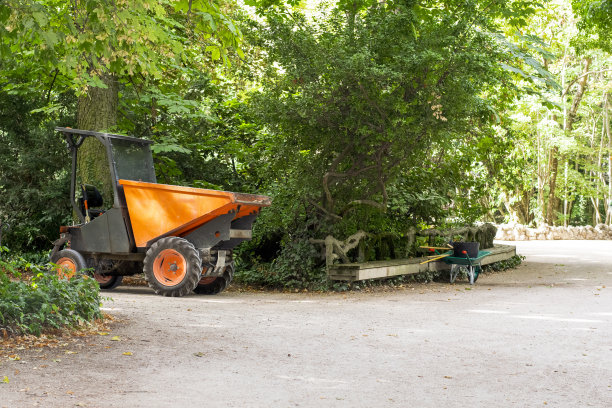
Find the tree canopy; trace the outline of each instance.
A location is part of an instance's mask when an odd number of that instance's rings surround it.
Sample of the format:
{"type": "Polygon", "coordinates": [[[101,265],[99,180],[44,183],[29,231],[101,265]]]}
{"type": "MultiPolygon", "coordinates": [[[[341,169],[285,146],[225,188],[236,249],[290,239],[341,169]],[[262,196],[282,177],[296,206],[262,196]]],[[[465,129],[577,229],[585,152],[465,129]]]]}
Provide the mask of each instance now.
{"type": "MultiPolygon", "coordinates": [[[[318,276],[317,250],[308,240],[330,234],[343,239],[361,229],[371,234],[371,251],[364,255],[370,259],[414,254],[402,241],[410,231],[484,221],[566,225],[612,223],[612,136],[610,132],[610,1],[584,0],[509,1],[455,0],[344,0],[321,2],[250,0],[240,4],[229,1],[121,1],[9,0],[0,4],[0,193],[0,218],[12,226],[4,235],[16,248],[37,249],[48,246],[59,226],[70,217],[66,195],[68,159],[60,137],[51,130],[57,125],[112,131],[155,140],[155,165],[160,182],[272,195],[274,204],[257,221],[255,239],[240,249],[245,279],[272,284],[304,285],[318,276]]],[[[102,155],[92,150],[89,157],[102,155]]]]}

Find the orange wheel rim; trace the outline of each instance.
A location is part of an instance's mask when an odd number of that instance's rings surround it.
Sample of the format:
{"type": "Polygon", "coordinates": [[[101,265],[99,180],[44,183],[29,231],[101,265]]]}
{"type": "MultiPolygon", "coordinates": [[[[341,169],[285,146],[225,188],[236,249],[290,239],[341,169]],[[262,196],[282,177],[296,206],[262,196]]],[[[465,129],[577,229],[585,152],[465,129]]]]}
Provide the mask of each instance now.
{"type": "Polygon", "coordinates": [[[105,284],[112,280],[113,276],[109,275],[103,275],[95,273],[94,276],[95,280],[100,284],[105,284]]]}
{"type": "Polygon", "coordinates": [[[70,279],[76,274],[77,270],[77,266],[75,262],[71,258],[65,257],[61,257],[56,263],[58,266],[57,273],[60,278],[65,278],[70,279]]]}
{"type": "Polygon", "coordinates": [[[155,259],[153,265],[153,272],[155,277],[159,283],[165,286],[175,286],[182,282],[186,274],[187,263],[184,257],[178,252],[172,249],[165,249],[160,252],[155,259]]]}
{"type": "Polygon", "coordinates": [[[200,285],[204,285],[212,283],[216,278],[217,277],[205,277],[200,280],[198,284],[200,285]]]}
{"type": "MultiPolygon", "coordinates": [[[[199,282],[198,285],[204,285],[212,283],[216,278],[217,277],[202,277],[199,282]]],[[[207,272],[208,268],[206,267],[205,266],[202,270],[202,275],[203,275],[207,272]]]]}

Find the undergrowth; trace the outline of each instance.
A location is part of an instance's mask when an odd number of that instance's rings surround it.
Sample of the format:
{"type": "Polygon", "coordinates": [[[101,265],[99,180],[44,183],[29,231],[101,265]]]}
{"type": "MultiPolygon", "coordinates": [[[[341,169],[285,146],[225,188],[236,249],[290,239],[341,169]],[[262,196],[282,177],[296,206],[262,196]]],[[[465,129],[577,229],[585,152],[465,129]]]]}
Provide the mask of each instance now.
{"type": "Polygon", "coordinates": [[[486,265],[482,268],[484,273],[491,272],[496,272],[503,271],[515,268],[520,265],[525,258],[525,256],[519,255],[515,255],[508,259],[497,262],[492,264],[486,265]]]}
{"type": "Polygon", "coordinates": [[[6,248],[0,248],[0,334],[6,335],[21,334],[30,334],[39,335],[45,330],[50,329],[73,328],[79,327],[102,317],[100,306],[99,286],[95,280],[85,275],[78,275],[70,279],[60,278],[52,270],[52,264],[39,264],[26,261],[21,257],[8,258],[6,248]]]}

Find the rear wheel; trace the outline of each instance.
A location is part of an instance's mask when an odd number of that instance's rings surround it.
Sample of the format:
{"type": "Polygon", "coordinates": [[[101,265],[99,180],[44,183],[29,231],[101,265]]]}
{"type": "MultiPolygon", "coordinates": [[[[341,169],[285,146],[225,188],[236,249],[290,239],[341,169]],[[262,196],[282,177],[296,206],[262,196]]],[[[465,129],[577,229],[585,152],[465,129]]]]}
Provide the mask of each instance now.
{"type": "Polygon", "coordinates": [[[219,277],[205,277],[201,278],[198,284],[194,290],[195,294],[203,294],[212,295],[217,294],[221,292],[227,288],[231,282],[233,278],[234,272],[234,267],[233,263],[226,266],[223,276],[219,277]]]}
{"type": "Polygon", "coordinates": [[[190,242],[180,237],[167,237],[161,239],[151,246],[147,252],[144,261],[144,274],[149,286],[158,294],[165,296],[183,296],[190,293],[197,286],[201,273],[201,260],[198,252],[190,242]]]}
{"type": "Polygon", "coordinates": [[[93,258],[89,258],[87,262],[90,268],[94,269],[93,277],[97,282],[101,290],[110,290],[120,285],[123,279],[123,274],[117,274],[119,268],[127,262],[124,261],[120,261],[105,259],[100,260],[93,258]]]}
{"type": "Polygon", "coordinates": [[[57,252],[50,261],[58,266],[55,269],[59,277],[63,277],[69,279],[76,275],[80,271],[87,268],[87,264],[81,253],[69,248],[67,248],[57,252]]]}
{"type": "Polygon", "coordinates": [[[106,290],[110,290],[115,288],[121,284],[123,276],[104,275],[102,274],[94,273],[94,278],[98,283],[101,289],[106,290]]]}

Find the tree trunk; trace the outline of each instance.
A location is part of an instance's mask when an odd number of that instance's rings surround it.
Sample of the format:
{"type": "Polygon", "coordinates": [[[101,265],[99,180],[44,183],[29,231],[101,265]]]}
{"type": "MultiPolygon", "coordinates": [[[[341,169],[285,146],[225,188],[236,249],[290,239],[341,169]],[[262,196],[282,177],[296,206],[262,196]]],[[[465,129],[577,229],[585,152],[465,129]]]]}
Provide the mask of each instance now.
{"type": "Polygon", "coordinates": [[[550,225],[554,225],[556,218],[556,197],[555,193],[557,176],[558,166],[558,158],[559,150],[558,146],[554,146],[550,151],[549,162],[549,193],[546,214],[546,223],[550,225]]]}
{"type": "MultiPolygon", "coordinates": [[[[559,147],[555,145],[551,151],[549,172],[550,176],[549,185],[549,197],[547,209],[547,223],[553,226],[556,219],[555,210],[558,206],[557,199],[555,193],[557,179],[559,147]]],[[[572,105],[566,116],[565,114],[563,128],[566,133],[571,133],[576,116],[587,85],[588,75],[584,75],[579,82],[578,90],[572,101],[572,105]]],[[[588,73],[592,58],[586,58],[585,61],[584,74],[588,73]]]]}
{"type": "MultiPolygon", "coordinates": [[[[103,75],[101,79],[108,88],[89,87],[86,94],[79,98],[78,105],[77,128],[82,130],[101,131],[108,130],[117,124],[117,113],[119,85],[115,77],[111,75],[103,75]]],[[[105,147],[95,138],[88,137],[79,150],[77,182],[96,186],[102,195],[105,208],[110,208],[113,203],[113,192],[110,171],[105,147]]]]}
{"type": "Polygon", "coordinates": [[[612,134],[610,129],[609,108],[609,102],[608,98],[609,94],[606,92],[604,96],[603,111],[603,125],[608,138],[608,193],[606,199],[606,224],[612,225],[612,157],[612,134]]]}

